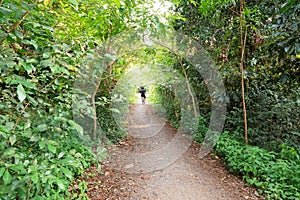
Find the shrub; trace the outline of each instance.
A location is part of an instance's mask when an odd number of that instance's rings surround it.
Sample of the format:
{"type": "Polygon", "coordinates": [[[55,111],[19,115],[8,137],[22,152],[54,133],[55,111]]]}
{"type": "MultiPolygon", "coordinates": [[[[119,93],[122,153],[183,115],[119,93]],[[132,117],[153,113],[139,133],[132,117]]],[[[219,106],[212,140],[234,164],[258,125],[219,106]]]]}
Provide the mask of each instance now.
{"type": "Polygon", "coordinates": [[[267,199],[296,199],[300,198],[300,164],[299,153],[293,148],[282,144],[280,153],[277,153],[253,146],[245,146],[239,142],[230,137],[228,133],[224,133],[220,138],[216,146],[216,152],[222,156],[230,171],[236,174],[241,175],[246,182],[257,187],[260,193],[266,194],[267,199]]]}

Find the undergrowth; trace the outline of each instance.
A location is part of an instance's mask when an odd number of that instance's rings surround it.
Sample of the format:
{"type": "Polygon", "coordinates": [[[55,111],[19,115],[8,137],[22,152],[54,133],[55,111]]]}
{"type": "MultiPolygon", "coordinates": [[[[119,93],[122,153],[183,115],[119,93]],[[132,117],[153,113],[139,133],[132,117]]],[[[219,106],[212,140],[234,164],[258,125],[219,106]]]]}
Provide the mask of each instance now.
{"type": "Polygon", "coordinates": [[[0,147],[0,199],[6,200],[13,199],[64,199],[68,196],[68,199],[87,199],[84,188],[84,184],[78,184],[83,186],[75,189],[72,185],[76,177],[80,176],[96,160],[91,151],[81,143],[79,138],[76,137],[77,133],[70,131],[68,133],[52,134],[42,131],[33,133],[29,130],[12,134],[4,126],[0,126],[0,136],[1,140],[0,147]]]}
{"type": "Polygon", "coordinates": [[[224,133],[220,138],[215,149],[217,154],[221,156],[231,172],[238,175],[242,176],[245,181],[249,184],[257,187],[260,194],[265,194],[267,199],[292,199],[300,199],[300,159],[299,152],[292,147],[287,146],[283,144],[280,145],[281,151],[277,153],[254,146],[246,146],[233,138],[228,133],[224,133]]]}

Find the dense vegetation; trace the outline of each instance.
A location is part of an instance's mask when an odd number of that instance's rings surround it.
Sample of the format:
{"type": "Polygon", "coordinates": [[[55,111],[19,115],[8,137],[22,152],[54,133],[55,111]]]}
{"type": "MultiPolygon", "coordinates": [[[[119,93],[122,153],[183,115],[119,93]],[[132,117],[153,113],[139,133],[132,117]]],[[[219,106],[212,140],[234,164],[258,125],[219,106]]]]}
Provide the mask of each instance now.
{"type": "MultiPolygon", "coordinates": [[[[299,171],[300,114],[299,109],[300,46],[299,35],[299,1],[210,1],[202,0],[200,1],[181,1],[176,8],[177,12],[181,13],[182,19],[173,20],[173,25],[176,30],[182,31],[196,40],[207,49],[219,67],[219,71],[222,75],[227,93],[227,113],[225,127],[227,133],[222,135],[216,149],[217,154],[222,156],[231,171],[242,176],[248,183],[256,186],[271,199],[299,199],[300,178],[299,171]],[[245,119],[243,115],[243,97],[244,95],[248,129],[245,130],[245,119]],[[247,135],[246,142],[254,146],[247,146],[243,144],[247,135]],[[244,82],[241,86],[241,78],[244,82]]],[[[199,131],[193,135],[196,141],[202,142],[206,133],[210,115],[210,97],[207,91],[205,83],[194,68],[186,60],[182,60],[173,65],[177,70],[186,70],[197,97],[201,115],[199,119],[199,131]]],[[[175,124],[179,122],[178,113],[180,107],[177,100],[167,87],[157,86],[159,96],[158,101],[166,105],[169,120],[175,124]]]]}
{"type": "Polygon", "coordinates": [[[123,118],[115,117],[115,113],[125,113],[127,104],[136,100],[131,99],[140,83],[152,91],[152,102],[164,105],[167,117],[172,124],[178,127],[184,110],[172,88],[173,84],[181,84],[179,76],[174,77],[170,71],[178,73],[190,83],[197,98],[201,116],[198,120],[198,132],[192,132],[196,141],[202,142],[208,126],[211,109],[210,97],[205,82],[199,73],[188,60],[161,46],[145,46],[134,49],[129,46],[123,46],[127,49],[119,55],[105,54],[109,62],[104,64],[96,59],[103,59],[99,53],[105,40],[112,38],[119,38],[118,34],[132,29],[147,28],[155,33],[168,28],[183,32],[203,46],[215,61],[223,78],[227,94],[227,115],[224,132],[216,146],[216,151],[224,160],[232,172],[242,176],[248,183],[256,186],[271,199],[297,199],[300,194],[300,158],[299,149],[300,141],[299,118],[300,95],[299,79],[300,71],[299,0],[253,1],[236,1],[232,0],[212,1],[205,0],[173,1],[175,6],[168,24],[163,24],[162,19],[142,6],[145,2],[130,0],[67,0],[46,0],[42,1],[0,0],[0,131],[0,199],[86,199],[86,183],[77,180],[89,166],[105,156],[104,143],[117,142],[127,134],[120,124],[123,118]],[[99,126],[97,130],[93,127],[89,129],[74,119],[74,107],[84,105],[80,99],[82,94],[86,95],[88,103],[94,106],[97,115],[99,126]],[[79,78],[86,74],[84,70],[94,68],[90,85],[95,85],[90,93],[78,90],[79,78]],[[246,104],[249,146],[244,145],[245,134],[243,112],[243,96],[246,104]],[[131,66],[143,66],[138,69],[143,72],[135,81],[130,72],[131,66]],[[155,80],[161,73],[165,73],[164,80],[155,80]],[[240,79],[245,80],[243,93],[240,79]],[[155,82],[142,82],[148,78],[155,82]],[[115,108],[116,102],[121,105],[115,108]]]}
{"type": "Polygon", "coordinates": [[[80,176],[86,168],[96,161],[103,153],[96,157],[87,141],[83,142],[84,130],[73,120],[72,113],[73,100],[76,93],[73,86],[82,64],[86,57],[93,54],[93,49],[108,37],[121,32],[128,27],[127,23],[135,22],[129,17],[136,4],[132,1],[114,1],[99,1],[95,0],[81,1],[72,0],[62,1],[45,0],[38,3],[34,1],[6,0],[0,2],[0,86],[1,90],[0,113],[0,136],[1,140],[0,147],[0,199],[63,199],[67,197],[71,199],[86,198],[85,191],[85,183],[74,183],[75,178],[80,176]]]}

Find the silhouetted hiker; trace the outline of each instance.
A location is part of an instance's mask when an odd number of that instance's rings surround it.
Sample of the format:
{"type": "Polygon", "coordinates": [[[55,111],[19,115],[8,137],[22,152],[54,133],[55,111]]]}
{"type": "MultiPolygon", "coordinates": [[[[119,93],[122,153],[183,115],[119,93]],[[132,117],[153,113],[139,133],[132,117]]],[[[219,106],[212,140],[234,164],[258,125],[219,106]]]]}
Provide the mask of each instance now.
{"type": "Polygon", "coordinates": [[[142,104],[145,104],[146,98],[146,94],[145,96],[146,91],[144,87],[140,87],[139,92],[140,93],[141,93],[142,104]]]}

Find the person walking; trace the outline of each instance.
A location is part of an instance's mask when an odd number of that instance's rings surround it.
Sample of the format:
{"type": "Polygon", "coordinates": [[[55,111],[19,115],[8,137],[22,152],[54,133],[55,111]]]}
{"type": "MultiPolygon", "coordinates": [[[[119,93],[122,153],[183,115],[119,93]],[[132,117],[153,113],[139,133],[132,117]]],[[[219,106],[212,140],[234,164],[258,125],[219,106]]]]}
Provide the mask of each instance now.
{"type": "Polygon", "coordinates": [[[146,101],[146,94],[145,96],[146,92],[146,89],[144,87],[140,87],[139,92],[141,95],[142,104],[144,105],[146,101]]]}

